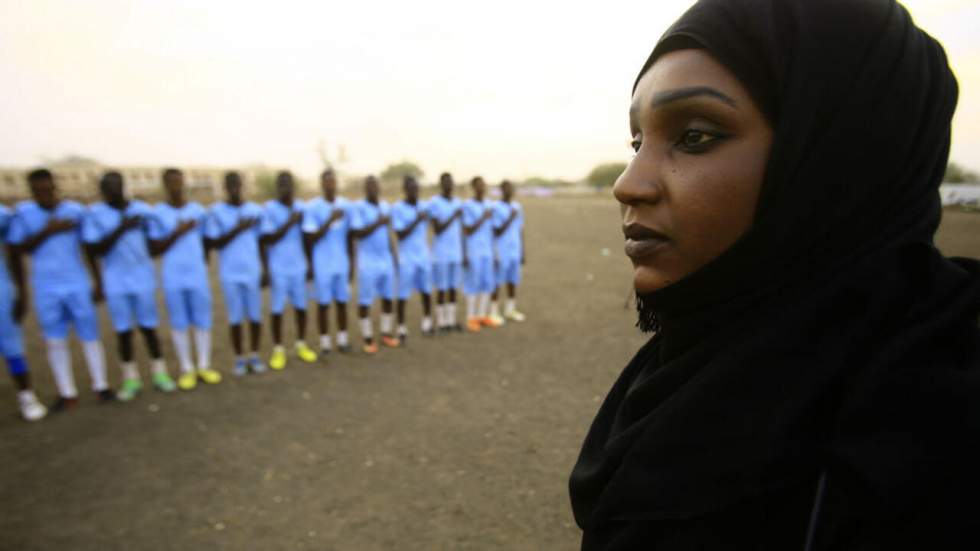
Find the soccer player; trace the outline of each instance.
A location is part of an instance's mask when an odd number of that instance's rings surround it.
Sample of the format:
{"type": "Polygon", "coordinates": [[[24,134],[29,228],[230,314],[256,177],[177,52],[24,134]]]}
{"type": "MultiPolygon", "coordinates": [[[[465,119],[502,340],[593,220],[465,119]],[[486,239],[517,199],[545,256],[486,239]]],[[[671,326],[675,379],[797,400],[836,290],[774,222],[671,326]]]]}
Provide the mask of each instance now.
{"type": "Polygon", "coordinates": [[[292,173],[283,170],[276,177],[277,199],[268,201],[265,205],[262,226],[262,244],[267,250],[268,269],[271,280],[271,328],[274,347],[269,364],[272,369],[281,370],[286,366],[286,355],[282,340],[282,313],[288,298],[293,307],[296,325],[295,353],[303,361],[309,363],[316,361],[317,355],[304,341],[306,330],[306,289],[309,270],[308,255],[301,230],[304,208],[302,203],[294,198],[294,183],[292,173]]]}
{"type": "Polygon", "coordinates": [[[432,268],[428,242],[426,222],[427,218],[426,210],[427,206],[418,199],[418,184],[415,178],[407,175],[403,181],[404,199],[396,203],[392,208],[391,221],[392,227],[398,238],[399,268],[398,272],[399,292],[397,308],[398,336],[403,345],[406,341],[408,332],[405,323],[405,304],[412,292],[416,291],[420,293],[423,307],[423,317],[421,323],[422,334],[428,336],[433,335],[433,325],[431,315],[432,268]]]}
{"type": "Polygon", "coordinates": [[[183,173],[175,168],[166,168],[162,174],[167,201],[156,206],[149,233],[151,253],[156,256],[162,255],[161,268],[164,293],[172,336],[181,371],[177,384],[183,390],[193,390],[199,379],[207,384],[217,384],[222,380],[221,374],[210,367],[211,347],[212,299],[209,286],[203,231],[207,215],[205,210],[199,203],[185,199],[183,173]],[[189,333],[192,326],[197,353],[197,366],[193,363],[189,333]]]}
{"type": "Polygon", "coordinates": [[[342,352],[348,352],[350,348],[347,327],[347,304],[350,299],[350,282],[352,273],[350,263],[353,244],[350,233],[351,203],[336,195],[337,181],[333,170],[328,168],[321,175],[321,185],[323,196],[309,201],[306,206],[302,228],[311,254],[318,307],[318,322],[321,355],[327,355],[331,350],[331,338],[329,326],[329,307],[332,302],[336,309],[337,333],[337,347],[342,352]]]}
{"type": "Polygon", "coordinates": [[[0,353],[5,359],[9,372],[17,387],[17,399],[21,415],[26,421],[36,421],[41,419],[47,414],[47,410],[39,401],[32,388],[27,363],[24,357],[22,335],[20,323],[24,315],[27,303],[26,296],[23,292],[23,273],[19,270],[20,264],[14,264],[11,257],[4,254],[4,247],[12,215],[11,209],[0,204],[0,353]],[[8,262],[17,282],[16,291],[8,272],[8,262]]]}
{"type": "Polygon", "coordinates": [[[428,214],[433,230],[433,271],[435,286],[437,290],[436,301],[436,323],[439,331],[462,330],[461,326],[457,321],[457,290],[462,284],[462,230],[461,226],[462,204],[459,199],[453,198],[454,182],[450,173],[442,173],[440,177],[440,195],[430,199],[427,206],[428,214]]]}
{"type": "Polygon", "coordinates": [[[230,329],[230,336],[235,356],[235,364],[231,373],[237,376],[246,375],[250,368],[253,373],[265,372],[265,367],[259,356],[261,333],[262,296],[261,287],[264,277],[259,240],[261,236],[259,226],[264,212],[259,205],[244,200],[242,196],[242,183],[240,174],[231,170],[224,175],[226,201],[217,203],[211,207],[205,227],[206,245],[219,251],[219,277],[223,291],[230,329]],[[250,325],[250,355],[246,358],[243,347],[243,321],[247,315],[250,325]]]}
{"type": "Polygon", "coordinates": [[[471,182],[473,197],[463,203],[462,223],[465,237],[464,244],[464,264],[465,270],[464,291],[467,301],[467,329],[472,332],[480,332],[481,326],[492,327],[499,327],[499,323],[489,317],[490,294],[495,286],[493,242],[493,228],[490,220],[493,212],[490,202],[484,199],[486,187],[483,179],[477,175],[471,182]]]}
{"type": "Polygon", "coordinates": [[[513,199],[514,193],[513,183],[505,179],[500,186],[502,199],[493,203],[493,213],[492,220],[498,264],[497,268],[496,287],[491,298],[491,319],[502,325],[505,319],[522,323],[527,317],[516,308],[516,289],[520,282],[521,268],[525,263],[524,232],[524,215],[521,205],[513,199]],[[498,302],[498,292],[506,283],[507,299],[504,310],[504,317],[500,316],[498,302]]]}
{"type": "Polygon", "coordinates": [[[374,355],[379,349],[374,340],[370,312],[370,307],[376,296],[380,295],[382,300],[382,312],[380,322],[381,341],[387,346],[394,348],[399,346],[399,341],[392,334],[393,317],[392,313],[396,287],[396,265],[397,253],[390,238],[390,206],[379,198],[379,185],[375,176],[368,176],[365,181],[365,198],[354,204],[352,224],[352,236],[359,241],[356,253],[358,288],[359,315],[362,335],[364,341],[363,352],[374,355]]]}
{"type": "MultiPolygon", "coordinates": [[[[70,322],[81,341],[92,384],[100,402],[114,401],[115,395],[107,383],[104,350],[99,340],[98,318],[93,299],[95,295],[82,260],[81,224],[85,211],[83,205],[59,198],[52,174],[47,169],[38,169],[29,173],[27,178],[33,200],[23,201],[16,206],[8,234],[8,241],[15,246],[12,251],[16,264],[15,273],[21,273],[21,255],[31,255],[31,281],[34,293],[35,311],[46,341],[48,359],[60,396],[50,409],[60,411],[76,406],[78,400],[67,337],[70,322]]],[[[89,257],[90,269],[96,270],[89,257]]],[[[19,296],[26,296],[21,286],[19,296]]]]}
{"type": "Polygon", "coordinates": [[[142,334],[152,362],[152,383],[157,390],[168,393],[177,389],[169,374],[163,358],[156,330],[158,318],[155,296],[156,285],[155,268],[148,249],[146,228],[153,213],[151,207],[142,201],[126,199],[123,178],[119,172],[109,171],[104,174],[100,182],[100,192],[104,200],[90,206],[82,224],[82,236],[97,264],[101,258],[101,271],[96,271],[96,284],[104,296],[117,338],[123,378],[123,382],[117,393],[117,398],[122,401],[132,400],[143,388],[141,377],[134,359],[133,342],[133,329],[137,326],[142,334]]]}

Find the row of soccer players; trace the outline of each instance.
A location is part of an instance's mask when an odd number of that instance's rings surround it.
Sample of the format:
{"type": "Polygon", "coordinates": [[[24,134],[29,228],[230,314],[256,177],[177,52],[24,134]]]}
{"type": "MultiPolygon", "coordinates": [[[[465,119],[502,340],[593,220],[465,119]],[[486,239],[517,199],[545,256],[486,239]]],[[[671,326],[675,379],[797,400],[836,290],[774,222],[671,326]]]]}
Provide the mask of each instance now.
{"type": "Polygon", "coordinates": [[[0,349],[20,390],[18,397],[23,417],[33,421],[47,413],[30,387],[19,326],[28,305],[22,259],[30,256],[34,305],[59,395],[52,410],[68,409],[78,402],[67,340],[70,325],[81,340],[94,391],[101,401],[133,399],[144,387],[133,352],[134,330],[142,334],[151,360],[152,386],[164,392],[221,382],[221,373],[211,367],[211,301],[207,270],[207,252],[219,250],[219,272],[236,360],[231,373],[238,375],[266,370],[259,356],[262,308],[261,286],[271,286],[271,329],[274,346],[268,367],[283,370],[288,359],[282,341],[282,315],[288,302],[294,309],[298,339],[293,346],[297,357],[308,363],[319,357],[305,342],[308,280],[313,279],[318,310],[320,355],[332,351],[328,308],[334,304],[337,322],[336,343],[339,351],[349,352],[346,307],[356,270],[358,310],[364,353],[377,353],[369,309],[377,297],[381,298],[380,341],[394,348],[406,342],[405,302],[417,291],[423,304],[422,334],[463,329],[457,320],[456,291],[462,285],[467,299],[467,330],[475,332],[525,318],[514,302],[523,262],[523,215],[509,182],[501,183],[502,201],[487,201],[482,178],[472,180],[473,198],[465,202],[453,197],[454,183],[450,174],[440,176],[440,194],[427,202],[419,199],[417,182],[408,176],[403,183],[404,199],[391,206],[379,198],[379,184],[372,175],[365,179],[363,200],[352,202],[337,196],[336,176],[329,169],[321,175],[322,196],[305,203],[295,198],[293,178],[288,171],[276,175],[277,198],[261,206],[243,199],[241,176],[231,171],[225,177],[226,200],[207,209],[185,197],[182,172],[169,168],[162,173],[167,202],[154,206],[127,198],[121,174],[108,171],[99,182],[103,201],[87,206],[59,198],[51,172],[40,168],[27,175],[33,200],[21,202],[12,210],[0,207],[0,238],[9,244],[11,276],[0,268],[0,349]],[[104,299],[117,336],[123,383],[115,393],[109,388],[94,303],[104,299]],[[175,383],[167,371],[157,335],[156,278],[153,256],[161,256],[161,279],[172,337],[181,372],[175,383]],[[506,286],[508,297],[502,317],[496,302],[498,286],[506,286]],[[250,353],[244,351],[243,326],[247,318],[250,331],[250,353]],[[431,316],[433,287],[436,291],[435,323],[431,316]],[[82,258],[87,258],[95,285],[91,283],[82,258]],[[397,334],[392,332],[397,302],[397,334]]]}

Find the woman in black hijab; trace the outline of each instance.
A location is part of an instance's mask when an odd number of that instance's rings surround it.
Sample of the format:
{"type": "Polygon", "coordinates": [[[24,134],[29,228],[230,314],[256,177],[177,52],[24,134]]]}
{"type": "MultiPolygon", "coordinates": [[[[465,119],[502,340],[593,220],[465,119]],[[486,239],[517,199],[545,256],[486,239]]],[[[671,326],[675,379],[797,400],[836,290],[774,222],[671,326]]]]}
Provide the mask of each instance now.
{"type": "Polygon", "coordinates": [[[667,31],[647,61],[634,87],[631,124],[636,155],[616,185],[638,295],[639,327],[654,334],[620,376],[595,418],[569,482],[572,504],[586,550],[691,549],[980,549],[980,332],[980,267],[975,260],[943,258],[932,242],[941,214],[938,189],[947,161],[957,87],[941,45],[914,25],[905,9],[892,0],[701,0],[667,31]]]}

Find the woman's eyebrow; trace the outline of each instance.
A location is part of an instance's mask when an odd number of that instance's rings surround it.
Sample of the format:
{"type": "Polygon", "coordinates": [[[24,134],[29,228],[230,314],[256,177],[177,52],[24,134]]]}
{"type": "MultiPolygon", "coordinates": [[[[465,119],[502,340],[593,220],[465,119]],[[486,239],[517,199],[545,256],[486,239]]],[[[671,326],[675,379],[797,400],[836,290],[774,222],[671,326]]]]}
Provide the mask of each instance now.
{"type": "Polygon", "coordinates": [[[716,89],[704,86],[698,86],[665,91],[654,94],[651,107],[655,109],[663,106],[669,103],[700,96],[704,96],[713,98],[723,102],[731,107],[736,108],[736,101],[716,89]]]}

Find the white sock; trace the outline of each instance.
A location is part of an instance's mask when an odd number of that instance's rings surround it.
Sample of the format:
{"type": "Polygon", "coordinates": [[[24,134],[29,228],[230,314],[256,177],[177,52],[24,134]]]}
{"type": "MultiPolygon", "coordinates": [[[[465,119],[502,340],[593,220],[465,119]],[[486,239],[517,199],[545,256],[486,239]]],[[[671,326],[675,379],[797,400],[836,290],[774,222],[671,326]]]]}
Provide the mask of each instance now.
{"type": "Polygon", "coordinates": [[[495,300],[491,300],[490,309],[492,318],[493,317],[500,317],[500,313],[498,303],[499,302],[495,300]]]}
{"type": "Polygon", "coordinates": [[[421,330],[424,332],[428,332],[432,330],[433,325],[433,321],[431,317],[426,316],[422,318],[421,325],[421,330]]]}
{"type": "Polygon", "coordinates": [[[338,346],[348,346],[348,334],[346,330],[344,331],[338,331],[336,339],[338,346]]]}
{"type": "Polygon", "coordinates": [[[360,319],[360,326],[362,338],[366,340],[373,338],[373,332],[372,323],[370,317],[365,317],[360,319]]]}
{"type": "Polygon", "coordinates": [[[447,304],[448,311],[447,317],[447,321],[450,326],[453,326],[457,324],[457,305],[454,301],[447,304]]]}
{"type": "Polygon", "coordinates": [[[192,373],[195,369],[191,357],[191,348],[188,331],[186,330],[171,330],[171,333],[176,353],[180,367],[182,373],[192,373]]]}
{"type": "Polygon", "coordinates": [[[274,345],[273,350],[274,353],[285,353],[285,347],[282,345],[274,345]]]}
{"type": "Polygon", "coordinates": [[[387,313],[382,313],[380,317],[380,332],[384,335],[390,335],[392,330],[393,324],[393,314],[387,313]]]}
{"type": "Polygon", "coordinates": [[[121,369],[123,376],[123,380],[140,380],[140,375],[135,362],[123,362],[121,365],[121,369]]]}
{"type": "Polygon", "coordinates": [[[97,340],[91,341],[83,341],[83,353],[85,357],[92,384],[92,389],[97,392],[108,389],[108,385],[105,361],[104,350],[101,342],[97,340]]]}
{"type": "Polygon", "coordinates": [[[209,330],[194,328],[194,337],[198,355],[198,369],[203,370],[210,368],[211,348],[211,334],[209,330]]]}
{"type": "Polygon", "coordinates": [[[60,396],[64,398],[74,398],[78,395],[71,367],[71,361],[67,339],[46,339],[49,365],[52,371],[58,390],[60,396]]]}
{"type": "Polygon", "coordinates": [[[466,295],[467,313],[467,319],[471,319],[479,317],[479,313],[477,309],[477,303],[478,295],[466,295]]]}
{"type": "Polygon", "coordinates": [[[481,293],[479,296],[479,312],[478,316],[482,318],[488,317],[489,311],[490,295],[487,293],[481,293]]]}
{"type": "MultiPolygon", "coordinates": [[[[321,350],[327,351],[331,350],[332,346],[331,337],[329,334],[322,334],[319,339],[320,345],[321,350]]],[[[339,342],[339,335],[338,340],[339,342]]]]}
{"type": "Polygon", "coordinates": [[[168,374],[165,360],[162,358],[151,360],[151,371],[153,375],[168,374]]]}
{"type": "Polygon", "coordinates": [[[302,347],[306,347],[306,345],[305,340],[301,339],[297,339],[294,344],[294,348],[298,349],[302,347]]]}
{"type": "Polygon", "coordinates": [[[406,325],[402,324],[399,324],[398,329],[398,335],[401,336],[406,336],[408,335],[408,331],[406,325]]]}
{"type": "Polygon", "coordinates": [[[516,311],[516,300],[513,298],[507,298],[505,308],[505,313],[511,314],[516,311]]]}

